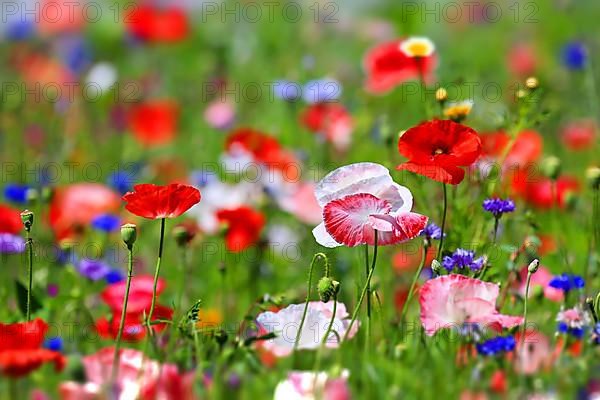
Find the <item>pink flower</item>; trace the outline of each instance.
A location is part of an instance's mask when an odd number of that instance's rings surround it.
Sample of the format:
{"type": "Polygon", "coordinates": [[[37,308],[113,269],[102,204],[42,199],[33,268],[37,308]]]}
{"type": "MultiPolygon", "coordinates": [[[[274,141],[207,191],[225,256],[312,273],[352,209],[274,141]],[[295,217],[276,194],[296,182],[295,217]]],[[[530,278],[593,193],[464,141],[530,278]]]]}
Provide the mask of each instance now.
{"type": "Polygon", "coordinates": [[[330,377],[324,372],[314,373],[316,372],[307,372],[293,371],[288,374],[287,379],[279,383],[275,389],[274,400],[306,400],[318,398],[325,400],[349,400],[351,397],[347,383],[348,371],[343,371],[341,376],[337,378],[330,377]]]}
{"type": "Polygon", "coordinates": [[[315,187],[314,183],[305,183],[301,182],[297,184],[290,184],[290,190],[276,197],[277,202],[282,209],[292,214],[301,221],[308,224],[319,224],[322,220],[322,210],[315,197],[314,191],[315,187]]]}
{"type": "Polygon", "coordinates": [[[517,343],[516,352],[516,356],[514,364],[515,371],[521,374],[530,375],[534,374],[543,368],[549,365],[552,359],[552,354],[548,338],[540,332],[536,330],[527,330],[524,341],[520,332],[515,335],[515,339],[517,343]]]}
{"type": "MultiPolygon", "coordinates": [[[[180,374],[174,364],[165,364],[161,366],[158,362],[146,358],[141,351],[130,349],[122,349],[120,353],[120,361],[119,374],[116,381],[119,391],[118,400],[122,400],[138,398],[151,399],[182,400],[190,400],[195,399],[193,392],[193,372],[180,374]]],[[[114,349],[109,347],[102,349],[96,353],[83,358],[83,364],[87,380],[86,384],[79,384],[75,382],[65,382],[60,385],[59,390],[62,400],[89,399],[101,399],[102,390],[107,390],[102,386],[110,381],[114,349]]]]}
{"type": "Polygon", "coordinates": [[[454,327],[459,328],[466,323],[477,323],[495,330],[514,327],[522,323],[523,317],[503,315],[496,310],[495,305],[499,292],[499,286],[461,275],[451,274],[427,281],[420,290],[421,320],[427,334],[431,336],[441,329],[454,327]]]}
{"type": "Polygon", "coordinates": [[[313,234],[318,243],[326,247],[335,247],[343,245],[353,247],[362,244],[374,244],[375,228],[378,232],[378,245],[396,244],[413,238],[419,234],[427,222],[427,217],[410,211],[412,207],[412,195],[408,188],[393,182],[388,169],[379,164],[364,162],[344,166],[331,172],[318,183],[315,189],[315,195],[319,204],[323,209],[323,222],[313,230],[313,234]]]}
{"type": "MultiPolygon", "coordinates": [[[[533,295],[537,286],[542,289],[545,297],[549,300],[556,302],[561,302],[563,299],[563,294],[562,290],[551,287],[548,283],[553,279],[553,274],[549,272],[546,268],[540,265],[536,273],[534,273],[531,277],[529,293],[529,298],[533,295]]],[[[525,296],[527,275],[528,273],[526,265],[520,270],[520,283],[519,281],[517,292],[523,297],[525,296]]]]}
{"type": "MultiPolygon", "coordinates": [[[[293,304],[277,312],[266,311],[257,316],[257,323],[263,334],[274,333],[276,338],[262,342],[264,348],[278,357],[283,357],[292,353],[305,306],[305,302],[301,304],[293,304]]],[[[319,348],[333,316],[333,302],[324,303],[320,302],[309,302],[306,318],[299,338],[298,349],[315,349],[319,348]]],[[[336,331],[340,338],[344,336],[350,323],[349,315],[344,304],[338,301],[332,329],[336,331]]],[[[326,343],[326,347],[336,349],[339,345],[337,337],[332,331],[326,343]]],[[[358,324],[355,323],[348,337],[353,337],[358,329],[358,324]]]]}
{"type": "Polygon", "coordinates": [[[209,104],[204,111],[204,118],[208,125],[219,130],[229,130],[235,121],[235,108],[230,102],[219,99],[209,104]]]}

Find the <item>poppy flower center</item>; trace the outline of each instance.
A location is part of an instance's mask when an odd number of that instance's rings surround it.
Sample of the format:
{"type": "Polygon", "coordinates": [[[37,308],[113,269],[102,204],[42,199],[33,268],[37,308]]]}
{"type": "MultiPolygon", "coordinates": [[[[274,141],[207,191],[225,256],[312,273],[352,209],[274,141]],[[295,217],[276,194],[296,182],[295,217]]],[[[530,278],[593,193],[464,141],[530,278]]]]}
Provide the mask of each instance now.
{"type": "Polygon", "coordinates": [[[437,155],[444,154],[446,151],[445,150],[441,148],[437,148],[433,153],[433,155],[437,155]]]}

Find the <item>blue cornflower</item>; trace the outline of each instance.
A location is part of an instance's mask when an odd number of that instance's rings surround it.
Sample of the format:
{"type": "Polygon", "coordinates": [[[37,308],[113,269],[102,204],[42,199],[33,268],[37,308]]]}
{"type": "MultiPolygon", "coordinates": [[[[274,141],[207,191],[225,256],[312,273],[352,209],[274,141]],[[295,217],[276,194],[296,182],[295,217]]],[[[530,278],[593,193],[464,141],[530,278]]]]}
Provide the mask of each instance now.
{"type": "Polygon", "coordinates": [[[193,184],[201,188],[206,186],[212,183],[220,181],[216,172],[211,170],[197,170],[192,172],[191,177],[192,184],[193,184]]]}
{"type": "Polygon", "coordinates": [[[438,240],[441,238],[442,234],[441,228],[434,223],[429,223],[423,230],[420,234],[420,236],[424,236],[428,239],[431,239],[438,240]]]}
{"type": "Polygon", "coordinates": [[[7,39],[17,41],[25,40],[31,38],[35,33],[35,25],[34,21],[30,20],[21,20],[21,18],[15,18],[14,20],[8,21],[5,32],[7,39]]]}
{"type": "Polygon", "coordinates": [[[563,47],[562,52],[562,60],[564,65],[568,68],[572,70],[582,70],[585,66],[587,62],[588,52],[586,46],[581,42],[575,41],[567,44],[563,47]]]}
{"type": "Polygon", "coordinates": [[[124,276],[123,272],[117,269],[112,269],[105,275],[105,279],[108,284],[111,284],[118,283],[124,280],[124,276]]]}
{"type": "Polygon", "coordinates": [[[110,186],[122,194],[124,194],[131,190],[135,182],[134,175],[131,171],[119,170],[111,174],[108,179],[108,185],[110,186]]]}
{"type": "Polygon", "coordinates": [[[45,348],[52,351],[61,352],[63,349],[63,339],[60,337],[50,337],[45,340],[43,346],[45,348]]]}
{"type": "Polygon", "coordinates": [[[93,281],[105,279],[106,275],[110,272],[112,268],[106,263],[101,260],[93,259],[82,259],[78,264],[78,270],[80,274],[84,276],[93,281]]]}
{"type": "Polygon", "coordinates": [[[585,285],[584,279],[580,276],[572,274],[564,273],[552,278],[548,285],[554,288],[559,289],[566,293],[574,289],[582,289],[585,285]]]}
{"type": "Polygon", "coordinates": [[[486,341],[476,344],[476,348],[478,353],[485,356],[493,356],[512,351],[515,349],[516,341],[512,335],[509,335],[505,337],[500,336],[486,340],[486,341]]]}
{"type": "Polygon", "coordinates": [[[484,257],[475,258],[475,252],[467,250],[458,248],[451,256],[444,256],[442,263],[443,267],[450,272],[455,268],[461,269],[468,268],[472,270],[479,270],[482,268],[484,261],[484,257]]]}
{"type": "Polygon", "coordinates": [[[493,214],[495,218],[500,218],[504,213],[513,212],[515,209],[515,205],[513,201],[509,199],[504,200],[497,198],[491,198],[483,201],[482,205],[484,210],[489,212],[493,214]]]}
{"type": "Polygon", "coordinates": [[[342,91],[342,86],[336,79],[323,78],[325,79],[313,80],[304,85],[303,92],[303,97],[304,101],[310,104],[323,102],[334,101],[338,99],[342,91]]]}
{"type": "Polygon", "coordinates": [[[298,100],[302,95],[302,86],[296,82],[285,80],[277,80],[273,86],[273,90],[275,97],[287,101],[293,102],[298,100]]]}
{"type": "Polygon", "coordinates": [[[591,334],[592,343],[596,345],[599,345],[600,343],[600,321],[593,326],[593,328],[591,334]]]}
{"type": "Polygon", "coordinates": [[[21,236],[15,235],[8,233],[0,233],[0,254],[12,254],[23,253],[25,250],[25,240],[21,236]]]}
{"type": "Polygon", "coordinates": [[[27,202],[28,193],[31,188],[27,185],[19,184],[7,184],[4,189],[4,197],[8,200],[15,203],[22,204],[28,203],[27,202]]]}
{"type": "Polygon", "coordinates": [[[92,220],[91,224],[94,229],[108,233],[118,230],[121,224],[121,220],[119,216],[111,214],[100,214],[92,220]]]}

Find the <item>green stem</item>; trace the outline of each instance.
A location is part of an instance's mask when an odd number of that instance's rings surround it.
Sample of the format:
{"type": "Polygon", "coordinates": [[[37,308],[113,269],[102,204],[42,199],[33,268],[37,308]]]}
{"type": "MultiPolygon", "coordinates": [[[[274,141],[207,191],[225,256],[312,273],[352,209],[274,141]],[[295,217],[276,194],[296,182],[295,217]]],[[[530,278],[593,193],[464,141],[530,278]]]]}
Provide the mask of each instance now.
{"type": "Polygon", "coordinates": [[[338,294],[334,292],[333,301],[333,313],[331,318],[324,336],[321,341],[320,346],[318,350],[315,362],[314,369],[315,374],[318,374],[320,367],[322,352],[332,331],[335,320],[337,309],[337,304],[338,294]]]}
{"type": "Polygon", "coordinates": [[[117,335],[114,353],[112,370],[111,381],[111,386],[115,383],[118,375],[119,363],[119,354],[126,316],[128,301],[130,290],[131,280],[133,276],[133,246],[128,246],[128,273],[127,277],[125,295],[123,301],[123,305],[119,327],[117,335]]]}
{"type": "Polygon", "coordinates": [[[312,277],[315,263],[318,258],[323,258],[325,261],[327,275],[328,274],[329,268],[328,260],[326,255],[322,253],[318,253],[314,255],[310,265],[309,272],[308,282],[307,287],[307,293],[302,317],[295,339],[293,348],[295,353],[299,344],[300,337],[307,313],[311,290],[312,282],[312,277]]]}
{"type": "Polygon", "coordinates": [[[423,245],[422,257],[418,268],[414,276],[408,293],[407,298],[403,306],[400,319],[403,323],[405,316],[407,309],[408,311],[408,306],[412,299],[412,298],[416,284],[424,266],[428,249],[429,246],[423,245]]]}
{"type": "Polygon", "coordinates": [[[442,254],[443,249],[444,237],[445,225],[446,221],[447,209],[447,188],[445,183],[442,184],[443,188],[443,210],[441,228],[441,234],[439,246],[438,251],[436,258],[437,260],[441,262],[440,258],[442,254]]]}
{"type": "Polygon", "coordinates": [[[532,273],[528,271],[525,290],[524,307],[524,316],[522,332],[521,340],[522,344],[521,348],[523,348],[524,343],[526,334],[527,322],[528,301],[530,284],[532,273]]]}
{"type": "Polygon", "coordinates": [[[369,257],[368,244],[365,244],[365,277],[367,280],[367,290],[366,294],[367,298],[367,330],[366,328],[367,335],[367,339],[366,341],[367,345],[370,341],[371,333],[371,304],[372,296],[371,289],[370,280],[368,279],[370,270],[369,261],[369,257]]]}
{"type": "Polygon", "coordinates": [[[189,285],[187,283],[189,279],[185,279],[189,276],[188,274],[186,248],[185,245],[180,248],[181,266],[182,269],[181,274],[180,290],[178,302],[179,311],[184,309],[183,305],[184,301],[187,302],[189,297],[187,293],[189,285]]]}
{"type": "Polygon", "coordinates": [[[367,281],[362,291],[357,304],[353,312],[350,324],[347,329],[345,333],[342,341],[346,341],[354,323],[356,320],[359,311],[366,295],[367,288],[371,280],[374,273],[377,258],[378,236],[378,232],[379,231],[375,230],[374,243],[374,253],[370,271],[367,277],[367,281]]]}
{"type": "Polygon", "coordinates": [[[164,236],[166,219],[162,217],[161,221],[160,236],[158,255],[155,271],[153,287],[153,293],[149,313],[146,318],[147,333],[149,338],[153,335],[153,331],[151,327],[151,320],[154,312],[157,293],[158,278],[159,278],[161,262],[163,251],[164,236]]]}
{"type": "Polygon", "coordinates": [[[31,304],[32,292],[33,256],[33,242],[30,236],[30,231],[26,229],[26,243],[28,250],[28,286],[27,297],[26,314],[26,318],[28,322],[31,320],[31,304]]]}
{"type": "Polygon", "coordinates": [[[498,228],[499,226],[499,217],[495,217],[494,225],[493,240],[493,245],[495,245],[496,244],[498,228]]]}

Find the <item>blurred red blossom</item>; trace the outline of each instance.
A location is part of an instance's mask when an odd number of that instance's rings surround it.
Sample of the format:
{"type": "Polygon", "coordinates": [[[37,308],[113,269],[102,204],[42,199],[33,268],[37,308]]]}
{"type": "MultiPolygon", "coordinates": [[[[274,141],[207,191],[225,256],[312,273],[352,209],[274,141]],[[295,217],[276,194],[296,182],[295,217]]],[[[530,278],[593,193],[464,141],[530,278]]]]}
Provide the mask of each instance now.
{"type": "Polygon", "coordinates": [[[133,107],[130,112],[129,119],[129,127],[138,141],[142,144],[150,147],[163,145],[172,142],[175,137],[177,129],[177,123],[179,108],[176,102],[172,100],[151,100],[133,107]]]}
{"type": "Polygon", "coordinates": [[[4,233],[17,234],[23,230],[23,224],[20,215],[21,211],[13,208],[9,206],[0,204],[0,233],[4,233]]]}
{"type": "Polygon", "coordinates": [[[354,125],[351,116],[344,106],[339,103],[316,103],[309,106],[304,111],[301,116],[301,123],[312,132],[322,136],[324,140],[333,144],[336,149],[342,151],[347,149],[351,142],[351,136],[354,125]]]}
{"type": "Polygon", "coordinates": [[[217,211],[217,219],[222,223],[226,224],[225,241],[228,250],[232,252],[238,252],[242,251],[256,243],[259,239],[263,228],[265,224],[265,218],[263,214],[247,206],[243,206],[233,209],[225,209],[217,211]]]}
{"type": "Polygon", "coordinates": [[[185,39],[189,33],[189,25],[187,16],[183,10],[173,6],[167,6],[163,8],[153,6],[145,4],[135,6],[126,17],[128,23],[128,27],[132,35],[142,40],[154,43],[174,43],[185,39]]]}
{"type": "Polygon", "coordinates": [[[596,141],[597,131],[597,126],[594,120],[590,119],[583,119],[585,120],[574,121],[569,123],[562,128],[561,135],[561,140],[568,149],[574,151],[580,151],[588,149],[593,146],[594,142],[596,141]]]}

